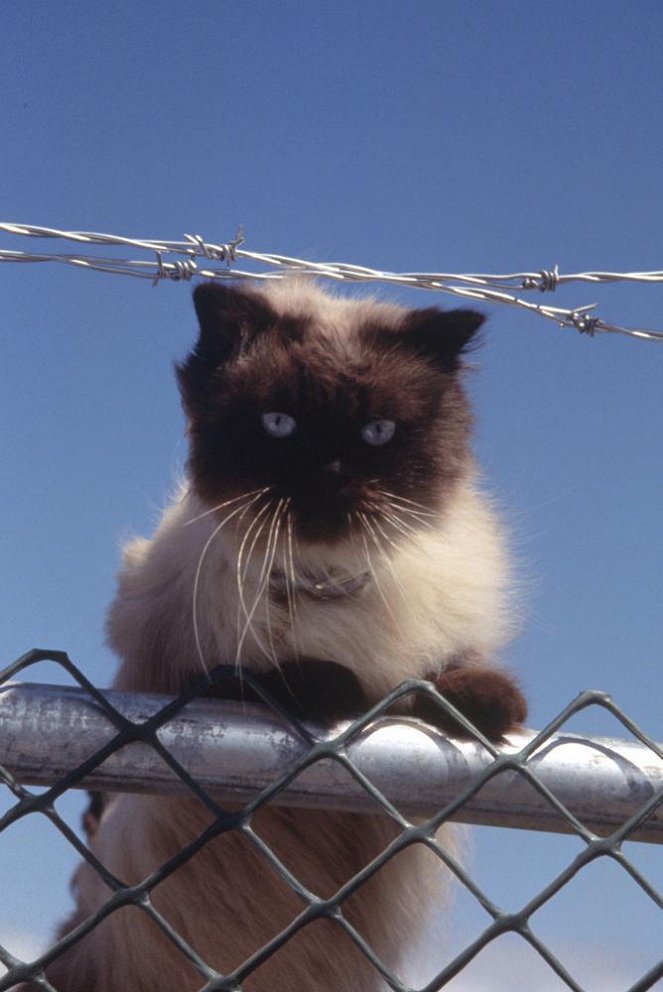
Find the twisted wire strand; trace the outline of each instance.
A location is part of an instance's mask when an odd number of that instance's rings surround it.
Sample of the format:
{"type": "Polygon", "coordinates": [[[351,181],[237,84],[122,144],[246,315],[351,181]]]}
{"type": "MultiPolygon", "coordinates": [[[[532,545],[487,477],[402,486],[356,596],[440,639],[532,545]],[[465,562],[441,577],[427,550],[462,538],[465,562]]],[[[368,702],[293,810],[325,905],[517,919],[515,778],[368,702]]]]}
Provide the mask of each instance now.
{"type": "Polygon", "coordinates": [[[596,303],[570,308],[553,307],[521,298],[517,293],[537,292],[544,294],[571,283],[605,284],[623,282],[651,284],[663,282],[663,271],[560,273],[558,267],[536,271],[499,274],[472,273],[390,272],[342,262],[316,262],[279,254],[251,251],[241,247],[245,242],[241,226],[230,241],[219,244],[208,242],[200,234],[185,234],[183,241],[134,238],[94,232],[64,231],[46,227],[6,222],[0,224],[0,231],[16,236],[66,240],[80,244],[132,248],[150,253],[151,259],[110,258],[64,253],[39,253],[0,249],[0,262],[55,262],[103,272],[148,279],[155,285],[164,280],[188,281],[195,277],[207,279],[262,280],[278,279],[292,273],[346,282],[377,282],[449,294],[474,301],[517,307],[589,336],[601,333],[617,334],[648,341],[663,341],[663,331],[644,328],[626,327],[604,320],[595,313],[596,303]],[[255,271],[234,268],[236,260],[244,260],[263,269],[255,271]],[[225,263],[224,268],[200,267],[197,259],[225,263]],[[185,260],[166,261],[164,255],[183,255],[185,260]]]}

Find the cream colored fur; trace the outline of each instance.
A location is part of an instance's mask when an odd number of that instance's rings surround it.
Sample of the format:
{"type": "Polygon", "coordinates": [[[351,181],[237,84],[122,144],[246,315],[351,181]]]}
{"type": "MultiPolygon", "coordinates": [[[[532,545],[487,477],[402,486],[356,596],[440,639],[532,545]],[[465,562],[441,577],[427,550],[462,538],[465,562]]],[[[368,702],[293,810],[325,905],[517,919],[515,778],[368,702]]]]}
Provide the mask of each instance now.
{"type": "MultiPolygon", "coordinates": [[[[259,645],[269,643],[268,617],[279,658],[287,658],[296,653],[338,662],[353,670],[372,697],[378,698],[404,679],[443,669],[446,660],[470,648],[489,657],[508,632],[504,598],[507,566],[501,534],[483,496],[468,482],[460,490],[437,520],[432,520],[382,555],[369,540],[354,539],[334,547],[295,546],[295,568],[301,571],[335,565],[351,574],[366,569],[369,556],[376,578],[360,595],[331,603],[300,597],[292,624],[288,612],[263,596],[253,617],[256,636],[249,632],[243,644],[242,665],[258,670],[275,664],[259,645]]],[[[153,540],[134,540],[125,550],[118,595],[110,613],[110,642],[124,660],[115,685],[128,690],[168,691],[179,688],[198,663],[192,623],[192,592],[201,553],[219,522],[212,513],[197,519],[207,509],[185,488],[167,510],[153,540]],[[157,650],[166,651],[162,663],[146,664],[146,652],[153,656],[156,628],[161,631],[157,650]]],[[[234,517],[211,541],[201,569],[197,614],[204,659],[209,666],[235,662],[238,627],[242,612],[238,596],[237,555],[246,522],[234,517]]],[[[264,556],[255,550],[243,579],[244,599],[250,610],[256,599],[264,556]]],[[[285,535],[281,534],[273,566],[288,569],[285,535]]]]}
{"type": "MultiPolygon", "coordinates": [[[[330,547],[294,545],[291,558],[285,523],[269,548],[264,532],[253,547],[243,537],[259,502],[241,512],[242,500],[212,513],[184,486],[164,515],[153,539],[129,543],[109,621],[110,642],[123,661],[114,685],[122,690],[174,692],[204,668],[230,662],[261,671],[299,654],[337,662],[352,670],[374,702],[405,679],[435,673],[464,651],[489,658],[508,633],[504,596],[508,573],[500,532],[490,509],[470,478],[464,479],[437,517],[421,518],[410,532],[404,507],[405,532],[390,530],[390,541],[368,532],[330,547]],[[290,608],[271,602],[264,588],[265,573],[277,567],[291,576],[337,568],[350,575],[370,568],[371,578],[361,592],[329,603],[298,594],[290,608]],[[197,578],[197,640],[194,633],[193,593],[197,578]]],[[[209,964],[223,974],[236,968],[296,918],[306,905],[267,863],[247,837],[236,831],[216,838],[152,893],[152,903],[209,964]]],[[[58,966],[63,992],[196,992],[205,979],[142,911],[132,907],[113,913],[58,966]]],[[[267,808],[257,811],[251,826],[315,896],[330,897],[398,834],[389,817],[267,808]]],[[[438,860],[419,844],[399,854],[343,905],[343,912],[390,968],[396,968],[445,889],[438,860]]],[[[197,799],[115,796],[106,807],[93,847],[99,859],[125,883],[139,882],[203,831],[212,818],[197,799]]],[[[321,919],[305,928],[241,983],[245,992],[376,992],[387,986],[338,925],[321,919]]],[[[79,921],[105,903],[111,893],[86,864],[77,874],[79,921]]],[[[325,298],[321,332],[336,350],[346,348],[340,328],[348,306],[356,317],[360,303],[325,298]]],[[[300,312],[320,307],[320,292],[286,285],[269,290],[272,304],[300,312]]],[[[401,310],[386,306],[383,313],[393,319],[401,310]]]]}

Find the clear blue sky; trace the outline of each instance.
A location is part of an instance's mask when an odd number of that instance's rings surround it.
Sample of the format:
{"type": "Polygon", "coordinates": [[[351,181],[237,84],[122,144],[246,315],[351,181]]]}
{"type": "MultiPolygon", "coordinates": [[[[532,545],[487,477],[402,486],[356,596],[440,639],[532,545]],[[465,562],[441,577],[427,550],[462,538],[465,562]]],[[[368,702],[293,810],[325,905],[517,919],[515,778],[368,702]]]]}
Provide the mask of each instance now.
{"type": "MultiPolygon", "coordinates": [[[[61,0],[57,3],[2,5],[0,45],[3,89],[0,105],[0,220],[177,240],[188,231],[222,242],[243,222],[249,248],[395,270],[508,272],[559,265],[563,271],[656,269],[662,267],[662,6],[657,2],[462,3],[458,2],[229,2],[117,1],[107,5],[61,0]]],[[[583,688],[604,688],[650,735],[661,737],[663,503],[661,374],[663,346],[604,336],[591,340],[514,310],[487,307],[490,319],[472,388],[478,413],[477,452],[513,537],[522,583],[524,630],[505,655],[531,700],[531,725],[542,726],[583,688]]],[[[0,665],[35,645],[64,649],[99,685],[110,681],[114,663],[102,633],[123,536],[150,531],[184,458],[183,425],[171,369],[195,334],[189,285],[145,282],[55,266],[1,266],[2,390],[0,665]]],[[[663,941],[660,917],[616,867],[594,869],[541,917],[541,931],[590,989],[598,954],[609,972],[599,992],[624,989],[653,962],[663,941]]],[[[0,944],[30,933],[41,939],[67,907],[66,880],[75,859],[49,829],[20,824],[0,838],[0,944]]],[[[570,841],[481,829],[474,837],[476,871],[489,893],[516,909],[578,848],[570,841]]],[[[663,287],[622,284],[604,289],[577,285],[549,301],[561,306],[599,301],[601,315],[620,324],[663,328],[663,287]]],[[[660,851],[637,847],[632,855],[660,885],[660,851]]],[[[451,298],[376,289],[413,305],[452,304],[451,298]]],[[[617,734],[618,727],[586,715],[575,728],[617,734]]],[[[537,972],[536,992],[562,988],[559,983],[537,972]]],[[[0,234],[0,246],[38,247],[0,234]]],[[[521,991],[507,974],[494,988],[521,991]]],[[[62,810],[74,820],[78,806],[71,800],[62,810]]],[[[43,250],[70,250],[52,241],[43,250]]]]}

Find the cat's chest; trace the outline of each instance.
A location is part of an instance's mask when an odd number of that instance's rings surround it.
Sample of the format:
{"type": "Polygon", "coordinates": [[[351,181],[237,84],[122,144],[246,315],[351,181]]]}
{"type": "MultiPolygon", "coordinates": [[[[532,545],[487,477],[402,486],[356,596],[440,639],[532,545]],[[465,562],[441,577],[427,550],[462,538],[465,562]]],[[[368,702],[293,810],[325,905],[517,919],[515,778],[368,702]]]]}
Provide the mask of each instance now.
{"type": "Polygon", "coordinates": [[[401,637],[407,625],[397,600],[390,604],[387,591],[377,585],[375,574],[360,566],[347,569],[336,566],[309,566],[296,572],[276,567],[268,574],[247,576],[241,587],[235,583],[231,595],[225,594],[218,601],[220,626],[219,633],[237,659],[258,669],[307,656],[336,661],[354,668],[377,650],[383,655],[397,654],[402,644],[401,637]]]}

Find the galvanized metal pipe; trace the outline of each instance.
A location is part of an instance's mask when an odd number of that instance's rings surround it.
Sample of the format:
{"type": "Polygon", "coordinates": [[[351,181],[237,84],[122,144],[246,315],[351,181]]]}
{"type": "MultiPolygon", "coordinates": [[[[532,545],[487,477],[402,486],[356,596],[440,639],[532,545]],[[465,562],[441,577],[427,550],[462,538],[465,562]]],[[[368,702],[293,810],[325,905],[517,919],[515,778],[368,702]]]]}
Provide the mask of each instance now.
{"type": "MultiPolygon", "coordinates": [[[[277,780],[308,753],[309,748],[283,719],[262,706],[195,698],[157,732],[160,741],[201,786],[223,804],[245,803],[277,780]]],[[[547,740],[523,763],[591,832],[610,834],[657,795],[663,799],[663,762],[651,749],[635,741],[558,734],[547,740]]],[[[429,817],[459,797],[495,760],[479,742],[448,739],[417,721],[383,718],[368,727],[348,745],[346,753],[356,767],[407,817],[429,817]]],[[[118,731],[83,689],[12,683],[0,687],[0,764],[23,784],[52,785],[110,742],[118,731]]],[[[572,827],[514,766],[487,781],[453,816],[458,821],[569,833],[572,827]]],[[[149,744],[132,741],[114,752],[77,786],[124,792],[183,793],[188,789],[149,744]]],[[[325,758],[304,770],[270,801],[274,804],[375,812],[376,802],[333,758],[325,758]]],[[[165,696],[108,692],[103,695],[121,714],[138,724],[150,718],[168,702],[165,696]]],[[[658,805],[631,838],[663,843],[663,802],[658,805]]],[[[512,735],[500,748],[500,754],[515,755],[534,738],[533,732],[512,735]]]]}

